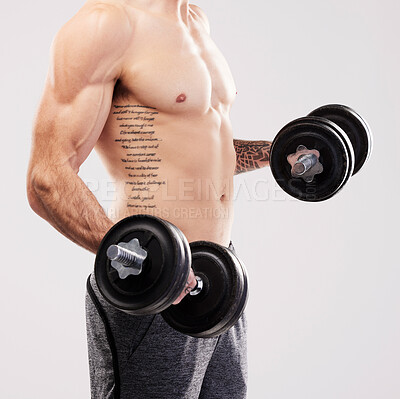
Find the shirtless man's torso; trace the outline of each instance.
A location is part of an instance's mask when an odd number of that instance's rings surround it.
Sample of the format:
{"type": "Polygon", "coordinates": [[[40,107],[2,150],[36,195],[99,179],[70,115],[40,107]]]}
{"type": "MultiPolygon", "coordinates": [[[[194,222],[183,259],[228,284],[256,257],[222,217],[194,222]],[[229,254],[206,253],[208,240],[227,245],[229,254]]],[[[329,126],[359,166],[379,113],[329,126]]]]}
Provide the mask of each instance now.
{"type": "Polygon", "coordinates": [[[36,122],[28,191],[33,208],[80,245],[94,251],[110,225],[85,188],[85,198],[81,198],[83,188],[69,172],[75,174],[94,146],[117,186],[116,202],[107,216],[114,222],[132,214],[147,213],[167,219],[179,227],[190,241],[204,239],[228,246],[233,216],[232,195],[236,158],[229,113],[236,94],[235,84],[226,61],[210,37],[207,18],[199,8],[184,2],[169,1],[130,0],[102,2],[88,1],[82,8],[60,31],[53,42],[51,65],[36,122]],[[91,220],[91,229],[98,234],[88,240],[85,221],[72,214],[67,221],[62,209],[52,210],[43,198],[52,203],[55,192],[60,194],[66,185],[70,187],[68,196],[64,199],[67,213],[81,212],[91,220]],[[56,222],[62,212],[66,223],[75,231],[65,231],[64,224],[56,222]],[[71,191],[71,177],[76,190],[71,191]],[[78,206],[71,209],[71,203],[78,206]]]}

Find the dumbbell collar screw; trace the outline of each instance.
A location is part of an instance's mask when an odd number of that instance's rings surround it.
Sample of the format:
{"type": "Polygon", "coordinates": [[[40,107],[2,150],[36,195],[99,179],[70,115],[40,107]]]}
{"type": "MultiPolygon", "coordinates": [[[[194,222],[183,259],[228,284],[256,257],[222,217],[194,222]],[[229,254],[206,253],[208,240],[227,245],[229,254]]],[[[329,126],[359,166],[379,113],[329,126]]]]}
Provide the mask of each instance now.
{"type": "Polygon", "coordinates": [[[287,159],[291,167],[291,173],[292,177],[297,178],[302,178],[305,182],[310,183],[313,181],[315,175],[323,172],[323,165],[319,161],[320,154],[318,150],[308,150],[306,146],[301,145],[297,147],[296,153],[288,155],[287,159]]]}
{"type": "Polygon", "coordinates": [[[147,251],[143,248],[141,246],[137,238],[135,238],[128,242],[121,242],[116,245],[112,245],[108,248],[107,252],[107,256],[111,261],[111,265],[118,273],[120,279],[125,279],[131,275],[139,275],[142,271],[143,263],[147,256],[147,251]]]}

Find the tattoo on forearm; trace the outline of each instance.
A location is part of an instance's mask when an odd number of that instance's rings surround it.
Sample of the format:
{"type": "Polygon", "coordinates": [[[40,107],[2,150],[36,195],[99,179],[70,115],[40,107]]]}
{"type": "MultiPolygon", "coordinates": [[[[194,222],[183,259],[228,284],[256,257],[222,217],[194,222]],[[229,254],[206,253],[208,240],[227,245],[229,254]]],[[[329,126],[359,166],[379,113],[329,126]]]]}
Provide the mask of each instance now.
{"type": "Polygon", "coordinates": [[[155,196],[153,192],[157,190],[167,182],[159,177],[159,170],[162,160],[159,155],[159,149],[162,139],[157,137],[154,127],[154,122],[158,113],[155,108],[141,105],[113,105],[114,109],[113,114],[120,123],[120,137],[114,141],[120,143],[125,155],[121,160],[130,179],[125,182],[128,202],[127,207],[145,211],[156,208],[154,201],[155,196]]]}
{"type": "Polygon", "coordinates": [[[234,140],[234,146],[236,153],[236,167],[235,174],[238,174],[267,166],[269,164],[270,156],[271,142],[265,141],[256,141],[234,140]]]}

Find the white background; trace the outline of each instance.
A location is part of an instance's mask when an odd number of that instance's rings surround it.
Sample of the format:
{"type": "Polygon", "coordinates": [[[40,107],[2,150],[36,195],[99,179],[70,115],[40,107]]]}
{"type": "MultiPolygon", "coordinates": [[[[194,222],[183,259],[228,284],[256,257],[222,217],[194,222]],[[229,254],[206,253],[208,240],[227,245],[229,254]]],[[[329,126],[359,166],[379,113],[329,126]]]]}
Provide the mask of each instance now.
{"type": "MultiPolygon", "coordinates": [[[[232,237],[238,253],[247,265],[251,281],[251,295],[247,310],[249,322],[249,398],[296,399],[400,398],[400,306],[398,241],[399,211],[399,71],[400,3],[396,0],[302,0],[273,1],[199,0],[198,4],[208,13],[214,39],[228,60],[237,84],[238,96],[232,112],[235,137],[249,139],[272,139],[283,125],[325,103],[337,102],[351,105],[369,121],[374,133],[374,149],[370,162],[336,197],[323,203],[311,204],[291,200],[275,186],[270,171],[266,169],[237,177],[236,218],[232,237]]],[[[60,1],[6,2],[1,5],[1,154],[2,266],[0,276],[1,342],[0,397],[10,399],[89,398],[89,386],[84,313],[85,281],[93,266],[94,256],[71,243],[33,213],[26,202],[25,176],[29,153],[32,122],[47,71],[49,48],[54,34],[84,3],[76,0],[60,1]]],[[[108,179],[96,155],[92,153],[82,169],[81,177],[88,182],[106,207],[108,179]]]]}

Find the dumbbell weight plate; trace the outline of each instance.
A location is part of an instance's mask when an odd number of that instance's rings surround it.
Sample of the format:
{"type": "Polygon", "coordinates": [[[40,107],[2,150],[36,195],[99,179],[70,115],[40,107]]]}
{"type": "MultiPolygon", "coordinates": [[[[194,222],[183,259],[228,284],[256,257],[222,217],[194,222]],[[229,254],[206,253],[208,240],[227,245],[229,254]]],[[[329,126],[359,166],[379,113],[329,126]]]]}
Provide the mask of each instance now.
{"type": "MultiPolygon", "coordinates": [[[[180,229],[168,221],[164,220],[177,234],[180,240],[178,242],[181,247],[181,251],[183,251],[183,255],[187,265],[189,272],[187,273],[182,273],[180,277],[179,281],[177,281],[172,290],[170,295],[172,299],[173,298],[177,299],[182,292],[186,288],[186,284],[188,280],[190,271],[192,264],[192,260],[190,248],[189,244],[185,236],[180,229]]],[[[161,313],[166,307],[162,307],[157,313],[161,313]]]]}
{"type": "Polygon", "coordinates": [[[188,257],[181,239],[176,230],[171,224],[161,219],[146,215],[135,215],[122,220],[112,227],[101,242],[95,261],[95,277],[100,291],[107,301],[117,308],[134,315],[155,314],[165,309],[175,301],[184,288],[190,271],[190,256],[188,257]],[[136,237],[147,252],[147,256],[143,264],[142,272],[136,276],[131,275],[124,279],[120,279],[118,273],[111,265],[106,253],[109,246],[123,242],[128,242],[136,237]]]}
{"type": "Polygon", "coordinates": [[[202,241],[198,241],[190,244],[192,256],[192,266],[195,275],[201,277],[204,285],[202,291],[196,296],[187,295],[179,304],[170,307],[162,313],[164,320],[173,328],[182,333],[199,338],[209,338],[221,335],[235,324],[242,314],[246,305],[248,294],[248,285],[246,271],[241,263],[231,250],[214,243],[202,241]]]}
{"type": "Polygon", "coordinates": [[[355,153],[355,165],[353,175],[356,174],[367,161],[370,155],[372,148],[372,135],[369,127],[366,121],[356,112],[347,106],[335,104],[331,104],[320,107],[310,113],[309,116],[315,116],[325,118],[335,123],[346,133],[350,140],[355,153]]]}
{"type": "Polygon", "coordinates": [[[341,129],[330,121],[315,117],[304,117],[293,121],[282,128],[272,143],[270,164],[272,172],[276,181],[283,190],[293,197],[303,201],[314,202],[326,200],[330,198],[340,190],[350,177],[354,166],[354,157],[349,140],[341,129]],[[317,149],[320,153],[319,160],[323,166],[323,172],[315,175],[313,181],[309,183],[305,182],[302,178],[292,177],[291,172],[291,166],[287,160],[287,156],[295,153],[301,144],[309,149],[317,149]]]}
{"type": "Polygon", "coordinates": [[[343,187],[344,185],[349,179],[353,174],[355,163],[355,156],[353,147],[351,142],[347,134],[336,124],[328,119],[315,116],[308,116],[307,119],[314,119],[314,121],[318,122],[327,126],[334,130],[341,138],[346,148],[348,155],[348,160],[349,166],[345,181],[344,182],[339,189],[343,187]]]}
{"type": "Polygon", "coordinates": [[[221,329],[214,336],[218,336],[222,334],[232,327],[239,320],[243,313],[246,307],[248,299],[248,281],[247,270],[244,264],[240,259],[236,257],[235,251],[228,249],[234,256],[236,260],[238,260],[241,272],[239,274],[243,273],[243,277],[244,285],[242,293],[237,299],[235,306],[237,312],[232,312],[233,316],[231,316],[229,321],[225,325],[221,324],[221,329]]]}

